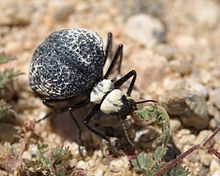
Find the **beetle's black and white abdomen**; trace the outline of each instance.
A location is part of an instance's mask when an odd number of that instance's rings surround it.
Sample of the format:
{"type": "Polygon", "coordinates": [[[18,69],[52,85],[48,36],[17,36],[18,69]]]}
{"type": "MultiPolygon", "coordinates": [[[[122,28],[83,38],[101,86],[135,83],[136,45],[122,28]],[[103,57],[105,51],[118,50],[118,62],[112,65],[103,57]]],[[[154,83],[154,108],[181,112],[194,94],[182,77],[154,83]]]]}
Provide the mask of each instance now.
{"type": "Polygon", "coordinates": [[[33,90],[46,97],[61,99],[70,97],[78,94],[84,91],[93,87],[93,86],[102,75],[102,70],[104,65],[105,59],[105,55],[104,46],[101,37],[96,33],[89,30],[81,29],[65,29],[53,33],[48,36],[37,48],[34,53],[31,64],[30,68],[29,81],[30,86],[33,90]]]}

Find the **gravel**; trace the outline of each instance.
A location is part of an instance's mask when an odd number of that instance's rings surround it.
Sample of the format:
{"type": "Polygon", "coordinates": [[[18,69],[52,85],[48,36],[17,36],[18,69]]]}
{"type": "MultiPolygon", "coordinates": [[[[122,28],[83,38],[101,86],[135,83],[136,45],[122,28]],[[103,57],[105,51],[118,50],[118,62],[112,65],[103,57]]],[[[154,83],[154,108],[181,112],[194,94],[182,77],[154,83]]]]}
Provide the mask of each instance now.
{"type": "MultiPolygon", "coordinates": [[[[75,1],[63,1],[31,0],[27,1],[23,0],[0,0],[0,37],[0,52],[4,52],[18,58],[15,61],[2,65],[0,69],[11,68],[21,70],[24,74],[16,79],[14,88],[16,93],[8,96],[12,101],[13,109],[18,113],[17,117],[24,122],[28,120],[38,119],[49,111],[33,93],[27,83],[29,64],[34,50],[41,41],[53,31],[65,28],[87,28],[95,31],[101,35],[106,44],[107,33],[111,31],[114,37],[113,53],[115,53],[115,48],[120,43],[124,43],[124,58],[122,64],[122,75],[126,73],[134,68],[138,73],[135,91],[138,92],[135,99],[151,99],[160,100],[166,108],[171,118],[171,134],[175,146],[182,152],[206,138],[214,129],[220,125],[220,51],[220,27],[219,23],[220,13],[220,2],[216,0],[205,1],[199,0],[192,1],[188,0],[180,1],[164,0],[157,0],[153,3],[142,1],[134,7],[133,3],[127,3],[126,8],[130,9],[125,13],[120,2],[115,0],[111,1],[75,1]],[[135,9],[135,13],[128,13],[135,9]]],[[[70,163],[71,167],[83,168],[87,175],[139,175],[132,170],[126,157],[121,157],[114,159],[108,157],[101,141],[84,129],[83,135],[84,143],[88,143],[88,147],[84,150],[87,155],[86,159],[82,160],[79,155],[75,127],[70,124],[68,113],[55,117],[53,121],[48,120],[35,126],[35,132],[43,140],[37,142],[46,144],[50,147],[57,145],[69,146],[73,158],[70,163]]],[[[190,168],[191,175],[197,175],[220,176],[220,161],[215,157],[203,151],[197,151],[184,160],[183,164],[190,168]]],[[[4,125],[0,127],[14,135],[14,125],[4,125]]],[[[216,150],[220,151],[220,139],[214,139],[213,144],[216,150]]],[[[18,143],[17,138],[4,136],[4,140],[13,143],[18,143]]],[[[84,114],[76,113],[81,121],[88,110],[83,108],[84,114]]],[[[27,151],[23,154],[23,158],[30,158],[31,154],[27,151]]],[[[7,175],[6,171],[0,170],[0,175],[7,175]]],[[[133,124],[131,119],[128,124],[133,124]]],[[[148,129],[147,124],[144,129],[148,129]]],[[[141,130],[134,128],[135,131],[141,130]]],[[[139,3],[141,1],[132,1],[139,3]]]]}

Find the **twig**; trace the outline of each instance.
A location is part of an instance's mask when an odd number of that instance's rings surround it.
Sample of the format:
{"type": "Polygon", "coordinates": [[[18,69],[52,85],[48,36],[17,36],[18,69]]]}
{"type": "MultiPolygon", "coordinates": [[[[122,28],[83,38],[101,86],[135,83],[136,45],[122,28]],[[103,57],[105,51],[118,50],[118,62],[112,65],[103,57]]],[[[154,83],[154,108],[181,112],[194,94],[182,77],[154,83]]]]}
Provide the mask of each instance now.
{"type": "Polygon", "coordinates": [[[200,145],[196,145],[192,147],[183,153],[179,155],[176,159],[173,160],[168,163],[158,171],[155,175],[155,176],[159,176],[164,173],[165,173],[175,166],[184,158],[191,153],[200,148],[200,145]]]}
{"type": "MultiPolygon", "coordinates": [[[[218,127],[213,133],[213,134],[206,139],[203,143],[196,145],[192,147],[183,153],[181,154],[175,159],[171,161],[161,168],[155,175],[156,176],[160,176],[165,173],[169,171],[172,168],[182,161],[183,157],[184,158],[196,150],[203,148],[213,139],[220,130],[220,127],[218,127]]],[[[213,153],[214,155],[220,159],[220,153],[211,147],[208,147],[208,151],[209,153],[213,153]]]]}
{"type": "Polygon", "coordinates": [[[208,153],[212,153],[213,154],[219,159],[220,159],[220,153],[216,150],[214,148],[210,147],[209,149],[208,147],[208,153]]]}

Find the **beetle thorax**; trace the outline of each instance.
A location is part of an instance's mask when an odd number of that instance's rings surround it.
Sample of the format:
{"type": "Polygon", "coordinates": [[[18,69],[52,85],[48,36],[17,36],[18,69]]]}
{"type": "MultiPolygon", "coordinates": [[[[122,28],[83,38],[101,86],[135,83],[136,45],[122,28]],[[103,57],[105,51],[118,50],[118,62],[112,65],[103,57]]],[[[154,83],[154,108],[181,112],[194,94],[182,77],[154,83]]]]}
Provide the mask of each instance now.
{"type": "Polygon", "coordinates": [[[90,102],[97,104],[101,104],[100,109],[102,111],[106,114],[116,113],[120,111],[122,109],[123,105],[122,99],[123,95],[125,97],[124,93],[120,90],[118,89],[114,89],[114,83],[110,80],[105,79],[101,81],[96,85],[94,86],[90,94],[90,102]]]}
{"type": "Polygon", "coordinates": [[[120,90],[119,89],[115,89],[113,90],[106,96],[101,104],[100,110],[104,112],[106,114],[108,114],[117,113],[121,111],[124,105],[124,102],[122,101],[122,97],[125,97],[124,93],[120,90]]]}
{"type": "Polygon", "coordinates": [[[110,80],[105,79],[101,81],[96,85],[94,86],[90,94],[90,102],[97,104],[100,104],[100,110],[106,114],[115,114],[120,113],[123,115],[127,115],[130,111],[132,109],[132,105],[134,104],[132,99],[128,99],[127,95],[123,93],[120,89],[114,89],[114,83],[110,80]]]}
{"type": "Polygon", "coordinates": [[[94,86],[90,94],[90,102],[97,104],[100,104],[101,103],[103,99],[106,94],[114,89],[114,83],[110,80],[105,79],[101,81],[96,85],[94,86]]]}

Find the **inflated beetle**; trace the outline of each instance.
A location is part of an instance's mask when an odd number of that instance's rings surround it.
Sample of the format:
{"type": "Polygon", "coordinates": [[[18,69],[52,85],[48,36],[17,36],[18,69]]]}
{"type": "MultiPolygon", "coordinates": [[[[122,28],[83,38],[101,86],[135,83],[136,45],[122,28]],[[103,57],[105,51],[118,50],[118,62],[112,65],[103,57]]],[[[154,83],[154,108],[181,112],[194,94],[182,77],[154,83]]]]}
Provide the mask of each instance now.
{"type": "Polygon", "coordinates": [[[110,139],[106,136],[90,126],[89,122],[94,116],[100,110],[106,114],[110,114],[117,115],[120,120],[127,139],[132,146],[133,144],[129,138],[122,120],[136,108],[136,104],[145,102],[147,101],[137,102],[130,98],[130,97],[136,78],[136,71],[132,70],[118,80],[114,81],[107,79],[118,62],[117,69],[120,72],[123,50],[123,45],[119,45],[118,48],[106,73],[103,75],[103,68],[105,63],[111,52],[112,44],[112,35],[110,32],[108,35],[107,45],[105,51],[101,37],[96,33],[86,29],[64,29],[50,34],[36,49],[33,56],[30,68],[29,79],[29,84],[32,89],[43,97],[43,103],[51,108],[51,103],[56,102],[65,101],[84,93],[87,97],[80,102],[69,107],[69,112],[77,127],[79,132],[79,141],[81,144],[81,129],[73,113],[76,110],[90,103],[94,104],[92,109],[85,119],[84,122],[87,128],[92,132],[110,143],[110,139]],[[123,93],[120,89],[121,86],[130,79],[132,78],[128,89],[126,93],[123,93]]]}

